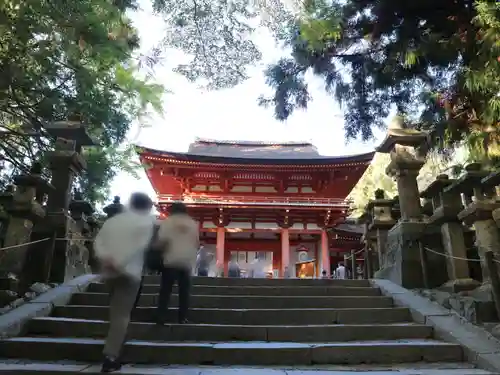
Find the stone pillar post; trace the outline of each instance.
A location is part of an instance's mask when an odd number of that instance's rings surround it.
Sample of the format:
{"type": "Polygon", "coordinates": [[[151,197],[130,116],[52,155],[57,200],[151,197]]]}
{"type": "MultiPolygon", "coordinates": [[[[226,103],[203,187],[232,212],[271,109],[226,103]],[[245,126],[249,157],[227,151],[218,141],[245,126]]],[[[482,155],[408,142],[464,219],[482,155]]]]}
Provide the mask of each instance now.
{"type": "Polygon", "coordinates": [[[218,274],[217,276],[227,276],[227,265],[224,258],[225,258],[225,228],[221,226],[217,227],[216,250],[216,258],[217,272],[223,275],[218,274]]]}
{"type": "Polygon", "coordinates": [[[290,248],[289,229],[287,228],[282,228],[281,231],[281,262],[280,277],[281,277],[285,278],[287,273],[289,274],[290,258],[290,248]]]}
{"type": "Polygon", "coordinates": [[[446,175],[440,175],[421,193],[421,197],[432,201],[432,214],[428,219],[429,225],[434,225],[440,227],[443,245],[446,253],[451,257],[446,258],[449,281],[442,285],[442,288],[451,292],[456,292],[475,289],[479,284],[471,278],[469,274],[468,261],[456,258],[467,258],[467,254],[463,231],[463,227],[457,215],[463,208],[459,194],[456,190],[444,191],[456,181],[451,179],[446,175]]]}
{"type": "Polygon", "coordinates": [[[457,194],[461,193],[468,198],[464,200],[469,203],[462,211],[458,213],[458,219],[463,220],[466,225],[473,225],[476,232],[476,242],[481,262],[482,276],[483,282],[477,293],[487,292],[484,295],[491,299],[491,282],[489,273],[485,262],[484,253],[487,251],[492,251],[496,254],[500,254],[500,238],[498,229],[493,218],[493,210],[500,208],[500,203],[497,202],[491,194],[490,189],[481,185],[481,181],[487,177],[489,173],[481,168],[481,164],[474,163],[467,166],[465,175],[463,176],[448,187],[444,189],[445,193],[457,194]],[[475,199],[469,199],[472,195],[475,199]]]}
{"type": "Polygon", "coordinates": [[[322,229],[321,234],[321,251],[322,267],[321,274],[324,269],[326,272],[328,277],[329,277],[331,273],[330,264],[330,259],[329,246],[328,235],[326,229],[322,229]]]}
{"type": "MultiPolygon", "coordinates": [[[[29,174],[22,175],[14,177],[14,182],[17,187],[14,193],[10,204],[6,208],[10,218],[4,243],[6,248],[23,244],[30,242],[33,225],[41,221],[45,216],[45,211],[42,206],[41,202],[36,200],[37,195],[42,196],[51,190],[51,186],[41,177],[42,171],[41,164],[35,163],[31,169],[29,174]]],[[[28,249],[30,245],[25,245],[3,251],[0,261],[0,274],[5,275],[11,273],[20,282],[16,288],[16,292],[22,293],[30,285],[25,285],[26,278],[24,272],[25,264],[29,259],[28,249]]]]}
{"type": "Polygon", "coordinates": [[[426,226],[422,219],[420,201],[417,183],[417,177],[421,168],[425,162],[425,150],[421,145],[427,140],[427,133],[410,129],[403,129],[399,122],[394,122],[389,128],[387,136],[377,151],[385,153],[390,153],[391,161],[386,170],[387,175],[394,177],[397,183],[401,218],[388,234],[384,268],[377,273],[377,277],[386,278],[406,288],[416,288],[424,286],[420,263],[418,240],[426,226]]]}
{"type": "Polygon", "coordinates": [[[95,144],[87,134],[82,123],[75,121],[62,121],[46,125],[47,132],[56,139],[54,150],[46,154],[52,174],[51,184],[56,188],[48,194],[47,207],[47,219],[35,226],[32,239],[52,238],[50,242],[33,245],[34,262],[37,266],[32,269],[31,273],[34,280],[45,282],[49,280],[58,283],[64,282],[69,246],[67,239],[71,219],[68,213],[71,197],[72,186],[76,177],[87,167],[81,153],[82,146],[91,146],[95,144]]]}

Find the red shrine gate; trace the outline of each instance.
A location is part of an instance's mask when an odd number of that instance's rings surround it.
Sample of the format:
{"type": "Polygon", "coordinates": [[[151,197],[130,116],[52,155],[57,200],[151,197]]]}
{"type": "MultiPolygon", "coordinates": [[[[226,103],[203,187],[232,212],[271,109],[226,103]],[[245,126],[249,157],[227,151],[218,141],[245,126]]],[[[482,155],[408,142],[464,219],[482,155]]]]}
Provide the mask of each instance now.
{"type": "Polygon", "coordinates": [[[346,219],[348,204],[345,199],[371,162],[373,153],[342,157],[322,157],[311,143],[278,143],[217,141],[197,139],[189,148],[188,153],[178,153],[142,148],[138,150],[142,163],[147,165],[146,172],[158,196],[158,208],[163,215],[172,201],[183,201],[200,224],[201,242],[214,250],[217,266],[223,267],[227,275],[227,263],[231,256],[237,257],[240,262],[249,263],[256,253],[262,253],[269,264],[269,271],[282,276],[286,268],[293,270],[297,262],[314,262],[317,277],[324,269],[330,274],[331,255],[338,256],[360,246],[357,234],[340,236],[330,230],[346,219]]]}

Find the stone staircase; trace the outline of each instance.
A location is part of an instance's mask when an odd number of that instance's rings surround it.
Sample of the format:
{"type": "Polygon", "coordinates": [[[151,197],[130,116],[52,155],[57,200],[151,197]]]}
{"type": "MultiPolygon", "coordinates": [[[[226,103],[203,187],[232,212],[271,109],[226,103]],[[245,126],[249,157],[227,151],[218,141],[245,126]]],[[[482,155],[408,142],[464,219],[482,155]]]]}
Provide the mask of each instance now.
{"type": "MultiPolygon", "coordinates": [[[[458,345],[434,340],[432,327],[413,323],[408,308],[394,307],[391,297],[382,296],[380,290],[371,286],[368,280],[285,280],[202,278],[193,278],[190,319],[192,323],[187,325],[169,324],[160,327],[152,323],[159,289],[158,276],[147,276],[138,308],[134,310],[129,330],[129,339],[124,348],[124,360],[137,365],[160,366],[166,365],[215,366],[276,366],[283,368],[317,368],[340,369],[373,371],[379,368],[408,369],[408,374],[490,374],[463,362],[463,349],[458,345]]],[[[108,297],[104,283],[92,283],[85,293],[74,294],[69,305],[56,307],[50,317],[35,318],[29,322],[26,335],[0,341],[0,356],[11,361],[3,363],[14,373],[27,366],[37,375],[50,363],[63,360],[67,363],[96,363],[100,361],[103,341],[107,331],[108,297]]],[[[156,374],[150,367],[146,373],[135,366],[137,374],[156,374]]],[[[176,309],[170,308],[169,319],[175,321],[176,309]]],[[[61,370],[52,364],[48,373],[61,370]]],[[[177,305],[177,295],[173,295],[173,304],[177,305]]]]}

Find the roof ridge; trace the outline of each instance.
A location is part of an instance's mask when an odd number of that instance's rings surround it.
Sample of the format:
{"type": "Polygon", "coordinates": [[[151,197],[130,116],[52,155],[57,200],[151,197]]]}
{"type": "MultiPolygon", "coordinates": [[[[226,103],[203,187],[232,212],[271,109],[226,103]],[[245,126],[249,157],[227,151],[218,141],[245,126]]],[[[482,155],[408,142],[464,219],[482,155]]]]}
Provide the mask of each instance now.
{"type": "Polygon", "coordinates": [[[263,141],[241,140],[220,140],[198,137],[195,138],[195,143],[212,143],[224,145],[265,145],[269,146],[280,145],[295,145],[314,146],[311,141],[263,141]]]}

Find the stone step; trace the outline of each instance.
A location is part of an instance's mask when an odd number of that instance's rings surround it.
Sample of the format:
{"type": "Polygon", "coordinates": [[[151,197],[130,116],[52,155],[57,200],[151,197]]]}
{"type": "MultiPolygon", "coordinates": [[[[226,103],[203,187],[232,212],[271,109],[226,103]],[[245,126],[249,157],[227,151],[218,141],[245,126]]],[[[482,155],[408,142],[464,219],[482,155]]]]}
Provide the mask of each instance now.
{"type": "MultiPolygon", "coordinates": [[[[297,297],[289,296],[240,296],[236,295],[232,296],[218,295],[192,295],[190,298],[190,305],[194,307],[236,309],[275,309],[279,308],[283,309],[296,308],[357,308],[380,307],[391,307],[394,303],[390,297],[374,296],[336,296],[332,297],[310,296],[301,296],[297,297]]],[[[109,304],[109,295],[106,293],[77,293],[72,296],[71,304],[78,305],[83,305],[104,306],[109,304]]],[[[158,294],[142,294],[139,303],[140,306],[156,306],[158,298],[158,294]]],[[[178,299],[178,295],[174,294],[171,299],[172,306],[177,306],[178,299]]]]}
{"type": "MultiPolygon", "coordinates": [[[[275,367],[221,366],[202,366],[198,367],[174,365],[167,366],[155,365],[124,365],[120,373],[132,375],[254,375],[494,375],[489,371],[478,369],[468,363],[415,363],[384,365],[348,365],[275,367]]],[[[11,360],[4,361],[0,360],[0,373],[31,375],[54,374],[63,375],[86,374],[100,374],[100,365],[95,363],[29,361],[11,360]]]]}
{"type": "MultiPolygon", "coordinates": [[[[192,278],[192,285],[226,286],[328,286],[351,287],[371,287],[369,280],[343,280],[321,279],[283,279],[237,278],[231,278],[221,277],[217,278],[213,277],[196,277],[196,276],[192,278]]],[[[145,284],[160,284],[160,277],[155,275],[147,275],[144,279],[145,284]]]]}
{"type": "MultiPolygon", "coordinates": [[[[451,362],[463,360],[463,351],[459,345],[430,340],[370,341],[317,343],[313,344],[282,342],[272,343],[266,342],[188,343],[135,341],[126,342],[122,356],[132,363],[143,364],[188,364],[239,365],[300,365],[325,364],[395,363],[424,361],[429,362],[451,362]]],[[[103,340],[96,339],[25,337],[18,337],[0,341],[0,352],[4,356],[12,359],[28,357],[32,360],[41,360],[45,361],[62,360],[97,362],[102,358],[103,340]]]]}
{"type": "MultiPolygon", "coordinates": [[[[330,286],[229,286],[207,285],[193,285],[191,292],[195,295],[222,295],[226,296],[233,295],[287,296],[377,296],[381,295],[379,288],[365,287],[352,287],[330,286]]],[[[146,294],[155,294],[159,293],[160,288],[159,284],[147,284],[143,286],[142,292],[146,294]]],[[[89,286],[88,292],[99,293],[107,292],[107,288],[105,284],[101,283],[94,283],[89,286]]],[[[174,287],[174,294],[177,290],[177,287],[174,287]]]]}
{"type": "MultiPolygon", "coordinates": [[[[408,322],[412,321],[409,309],[396,307],[388,308],[372,308],[322,309],[287,309],[285,314],[282,309],[228,309],[206,308],[191,308],[189,318],[193,323],[208,324],[258,325],[293,325],[316,324],[364,324],[377,323],[382,324],[408,322]]],[[[83,306],[67,305],[54,308],[53,316],[82,319],[107,320],[109,315],[108,306],[83,306]]],[[[140,307],[132,310],[132,321],[153,322],[155,315],[156,307],[140,307]]],[[[166,316],[168,321],[174,322],[177,318],[177,309],[170,308],[166,316]]]]}
{"type": "MultiPolygon", "coordinates": [[[[475,368],[471,365],[466,363],[444,363],[424,363],[396,364],[387,366],[377,365],[358,365],[316,366],[272,367],[259,367],[233,366],[229,367],[215,366],[203,366],[199,367],[174,365],[168,366],[142,365],[124,365],[120,373],[132,375],[253,375],[494,375],[491,372],[475,368]]],[[[8,360],[4,361],[0,360],[0,373],[11,374],[36,375],[49,374],[67,375],[86,374],[100,374],[100,365],[95,363],[82,363],[70,362],[58,363],[51,362],[8,360]]]]}
{"type": "MultiPolygon", "coordinates": [[[[412,323],[373,325],[317,325],[295,326],[247,325],[224,325],[174,324],[159,326],[153,323],[135,322],[130,324],[127,337],[134,340],[157,341],[165,340],[172,341],[208,341],[212,342],[231,341],[254,341],[325,342],[332,340],[339,342],[366,340],[382,340],[421,339],[432,338],[433,331],[431,327],[412,323]]],[[[81,337],[106,338],[109,322],[102,320],[93,320],[58,318],[50,318],[38,318],[31,321],[28,327],[28,332],[32,335],[37,335],[53,337],[81,337]]]]}

